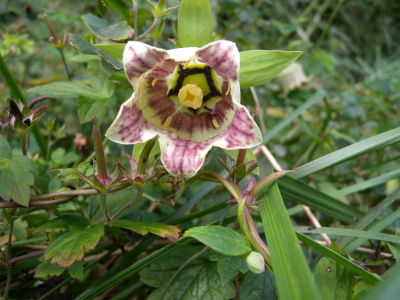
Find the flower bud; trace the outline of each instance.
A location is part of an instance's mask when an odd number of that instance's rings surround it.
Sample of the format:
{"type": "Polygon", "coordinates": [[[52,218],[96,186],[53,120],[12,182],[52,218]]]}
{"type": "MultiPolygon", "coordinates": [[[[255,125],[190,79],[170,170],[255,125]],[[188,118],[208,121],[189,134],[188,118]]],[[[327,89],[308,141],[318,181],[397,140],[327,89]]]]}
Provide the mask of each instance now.
{"type": "Polygon", "coordinates": [[[265,265],[264,258],[260,253],[252,251],[247,257],[246,260],[247,265],[251,272],[255,273],[256,274],[263,273],[265,270],[265,265]]]}
{"type": "Polygon", "coordinates": [[[286,97],[290,91],[299,88],[308,83],[308,79],[304,72],[302,67],[299,63],[295,62],[294,62],[275,78],[283,93],[279,96],[284,97],[286,97]]]}

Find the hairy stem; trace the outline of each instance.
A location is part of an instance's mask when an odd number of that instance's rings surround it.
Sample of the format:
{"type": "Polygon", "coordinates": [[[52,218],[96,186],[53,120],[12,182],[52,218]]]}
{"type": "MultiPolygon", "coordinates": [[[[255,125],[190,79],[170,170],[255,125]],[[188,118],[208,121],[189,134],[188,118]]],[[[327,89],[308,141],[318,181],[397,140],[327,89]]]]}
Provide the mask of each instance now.
{"type": "MultiPolygon", "coordinates": [[[[7,266],[7,278],[5,290],[4,295],[5,299],[6,298],[8,297],[11,283],[12,277],[12,268],[11,266],[7,266]]],[[[11,249],[12,245],[13,225],[13,221],[10,225],[10,229],[8,238],[8,242],[6,252],[6,256],[7,264],[9,260],[11,255],[10,254],[11,249]]]]}

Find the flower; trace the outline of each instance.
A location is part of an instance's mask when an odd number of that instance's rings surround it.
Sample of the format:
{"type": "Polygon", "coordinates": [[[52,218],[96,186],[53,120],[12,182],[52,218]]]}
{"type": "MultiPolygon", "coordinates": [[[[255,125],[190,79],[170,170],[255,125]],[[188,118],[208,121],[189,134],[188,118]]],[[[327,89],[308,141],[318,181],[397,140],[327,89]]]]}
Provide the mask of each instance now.
{"type": "Polygon", "coordinates": [[[279,97],[286,97],[290,91],[294,90],[303,86],[307,84],[309,80],[307,76],[306,76],[302,67],[299,63],[294,62],[275,78],[277,82],[283,92],[279,97]]]}
{"type": "Polygon", "coordinates": [[[261,132],[246,108],[240,104],[240,85],[238,80],[239,72],[240,56],[236,45],[232,42],[221,40],[206,45],[201,48],[183,48],[168,50],[153,47],[143,43],[131,41],[127,43],[123,56],[124,70],[135,91],[132,95],[121,107],[117,117],[105,135],[112,141],[123,144],[142,143],[158,135],[161,151],[161,160],[168,172],[175,177],[193,177],[204,163],[205,156],[213,146],[229,149],[250,148],[262,142],[261,132]]]}

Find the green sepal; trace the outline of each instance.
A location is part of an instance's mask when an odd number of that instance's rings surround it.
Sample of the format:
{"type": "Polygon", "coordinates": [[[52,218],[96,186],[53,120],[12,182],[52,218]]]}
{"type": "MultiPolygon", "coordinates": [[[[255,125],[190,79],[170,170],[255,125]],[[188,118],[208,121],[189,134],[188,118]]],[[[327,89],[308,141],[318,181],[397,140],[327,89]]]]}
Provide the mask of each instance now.
{"type": "Polygon", "coordinates": [[[147,141],[142,151],[138,161],[138,166],[137,171],[138,169],[138,175],[142,176],[144,174],[148,161],[151,151],[157,140],[158,136],[154,138],[147,141]]]}
{"type": "Polygon", "coordinates": [[[213,26],[211,9],[209,0],[183,0],[180,7],[178,17],[178,35],[180,44],[184,47],[201,47],[213,41],[213,26]]]}

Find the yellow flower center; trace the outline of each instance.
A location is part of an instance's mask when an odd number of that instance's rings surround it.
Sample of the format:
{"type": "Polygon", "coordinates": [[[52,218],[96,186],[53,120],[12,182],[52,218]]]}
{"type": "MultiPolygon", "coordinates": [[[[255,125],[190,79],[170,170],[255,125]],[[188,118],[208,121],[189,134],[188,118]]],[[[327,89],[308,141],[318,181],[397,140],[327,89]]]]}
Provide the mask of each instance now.
{"type": "Polygon", "coordinates": [[[180,89],[178,95],[179,103],[184,106],[190,108],[197,109],[202,106],[203,93],[201,88],[193,84],[187,84],[180,89]]]}

